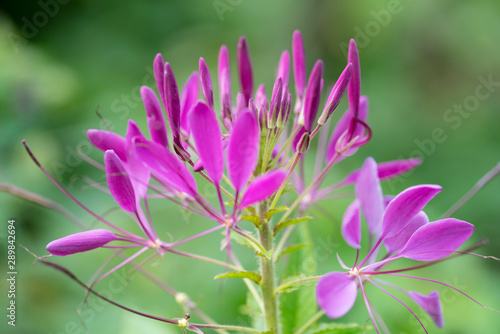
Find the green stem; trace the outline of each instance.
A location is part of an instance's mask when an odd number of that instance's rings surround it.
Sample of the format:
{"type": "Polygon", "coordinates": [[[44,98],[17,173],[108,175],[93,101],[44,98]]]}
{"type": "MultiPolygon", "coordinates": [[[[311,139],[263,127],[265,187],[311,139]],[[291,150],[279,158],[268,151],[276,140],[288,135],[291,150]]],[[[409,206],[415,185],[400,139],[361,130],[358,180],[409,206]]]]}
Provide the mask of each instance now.
{"type": "MultiPolygon", "coordinates": [[[[266,328],[266,330],[274,329],[277,334],[279,334],[278,321],[278,310],[277,297],[274,291],[275,287],[274,268],[273,260],[263,257],[260,259],[261,265],[261,278],[262,276],[261,286],[264,304],[266,328]]],[[[270,224],[265,215],[267,208],[267,204],[262,204],[260,207],[260,213],[262,221],[262,225],[259,229],[260,242],[266,250],[271,250],[273,246],[273,235],[270,224]]]]}

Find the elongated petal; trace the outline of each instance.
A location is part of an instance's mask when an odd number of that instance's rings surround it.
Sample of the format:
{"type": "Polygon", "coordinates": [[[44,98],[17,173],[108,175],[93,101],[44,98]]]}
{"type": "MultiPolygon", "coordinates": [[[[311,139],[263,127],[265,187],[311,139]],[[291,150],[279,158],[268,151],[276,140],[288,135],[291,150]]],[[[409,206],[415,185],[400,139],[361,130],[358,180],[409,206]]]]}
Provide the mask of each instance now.
{"type": "Polygon", "coordinates": [[[321,96],[321,83],[323,71],[323,62],[320,60],[318,60],[312,70],[307,86],[304,104],[304,125],[307,131],[311,133],[315,121],[321,96]]]}
{"type": "Polygon", "coordinates": [[[472,234],[474,230],[474,226],[467,222],[451,218],[428,223],[416,230],[402,250],[397,255],[397,257],[403,257],[419,261],[433,261],[448,256],[461,246],[472,234]]]}
{"type": "Polygon", "coordinates": [[[222,118],[232,118],[231,103],[231,81],[230,70],[229,53],[227,47],[224,45],[222,45],[219,52],[218,65],[218,77],[220,97],[222,109],[221,113],[222,118]]]}
{"type": "Polygon", "coordinates": [[[212,110],[213,108],[213,91],[211,77],[209,72],[208,67],[205,61],[202,57],[200,57],[199,62],[200,84],[201,90],[207,104],[212,110]]]}
{"type": "Polygon", "coordinates": [[[228,172],[232,183],[237,191],[241,191],[247,183],[254,171],[257,164],[260,144],[260,136],[258,124],[256,116],[249,109],[240,113],[232,130],[228,150],[228,172]]]}
{"type": "MultiPolygon", "coordinates": [[[[422,160],[418,158],[403,160],[397,160],[385,162],[377,164],[378,176],[381,182],[383,181],[394,178],[403,174],[420,165],[422,160]]],[[[344,185],[355,183],[359,175],[361,169],[356,170],[347,176],[341,183],[344,185]]]]}
{"type": "Polygon", "coordinates": [[[50,242],[46,247],[47,251],[53,255],[60,256],[64,256],[92,250],[103,246],[112,241],[117,240],[115,234],[107,230],[101,229],[96,229],[94,230],[86,231],[73,234],[67,236],[50,242]]]}
{"type": "Polygon", "coordinates": [[[357,285],[355,277],[349,277],[348,273],[336,272],[332,272],[322,277],[318,282],[316,289],[316,299],[318,304],[328,317],[333,318],[339,318],[346,314],[351,309],[355,302],[357,294],[357,285]]]}
{"type": "Polygon", "coordinates": [[[188,113],[192,106],[197,102],[198,98],[199,91],[198,82],[198,76],[197,72],[193,72],[184,85],[181,96],[181,129],[185,132],[184,134],[187,138],[190,131],[188,123],[187,118],[188,113]]]}
{"type": "Polygon", "coordinates": [[[290,56],[289,52],[286,50],[282,52],[279,63],[277,73],[277,78],[282,78],[283,83],[288,85],[289,81],[290,67],[290,56]]]}
{"type": "Polygon", "coordinates": [[[359,200],[354,200],[349,206],[346,210],[343,216],[341,229],[343,237],[347,244],[356,249],[360,249],[361,233],[360,210],[360,205],[359,200]]]}
{"type": "Polygon", "coordinates": [[[402,249],[406,244],[415,231],[425,224],[429,223],[429,220],[426,214],[422,211],[416,215],[405,228],[395,235],[389,238],[384,239],[384,243],[386,247],[388,255],[394,253],[402,249]]]}
{"type": "Polygon", "coordinates": [[[408,294],[431,318],[435,324],[439,328],[444,328],[444,319],[440,300],[438,291],[433,291],[428,295],[424,295],[413,291],[409,291],[408,294]]]}
{"type": "Polygon", "coordinates": [[[203,165],[208,174],[216,184],[219,184],[224,170],[224,160],[222,146],[222,136],[218,122],[215,113],[205,104],[199,101],[191,110],[188,116],[188,120],[200,159],[203,161],[203,165]]]}
{"type": "Polygon", "coordinates": [[[420,185],[408,188],[396,196],[388,205],[384,213],[383,220],[382,235],[387,238],[393,236],[398,233],[407,226],[407,225],[425,206],[430,200],[443,189],[437,185],[420,185]]]}
{"type": "Polygon", "coordinates": [[[163,184],[185,193],[195,198],[197,194],[197,187],[193,176],[184,164],[172,153],[164,147],[160,145],[140,137],[136,137],[132,140],[137,157],[155,173],[163,184]]]}
{"type": "Polygon", "coordinates": [[[126,139],[112,132],[101,130],[89,129],[87,133],[88,138],[92,145],[102,151],[113,150],[118,156],[124,163],[127,159],[126,148],[126,139]]]}
{"type": "Polygon", "coordinates": [[[253,73],[250,55],[246,39],[245,37],[240,37],[237,47],[237,55],[238,69],[240,81],[242,92],[245,98],[245,102],[248,103],[248,100],[252,97],[253,93],[253,73]]]}
{"type": "Polygon", "coordinates": [[[339,104],[347,88],[348,83],[352,72],[352,65],[353,64],[349,63],[344,70],[337,81],[332,89],[325,105],[323,112],[318,121],[318,124],[322,125],[326,123],[326,122],[333,113],[339,104]]]}
{"type": "Polygon", "coordinates": [[[161,100],[164,106],[166,107],[165,93],[164,70],[165,63],[164,62],[161,54],[159,53],[155,56],[154,63],[154,73],[155,79],[160,97],[161,100]]]}
{"type": "Polygon", "coordinates": [[[268,198],[274,194],[279,188],[285,179],[286,175],[286,171],[282,169],[276,169],[268,172],[255,178],[250,184],[245,192],[243,196],[240,204],[238,208],[242,209],[248,206],[264,200],[268,198]]]}
{"type": "Polygon", "coordinates": [[[138,203],[140,199],[145,197],[146,195],[150,178],[150,174],[149,170],[138,158],[135,153],[133,142],[134,137],[138,137],[145,138],[137,125],[133,120],[129,120],[126,137],[127,145],[127,162],[126,166],[125,166],[127,170],[136,195],[136,202],[138,203]]]}
{"type": "MultiPolygon", "coordinates": [[[[326,157],[328,162],[335,154],[337,146],[339,145],[339,140],[343,134],[348,132],[352,119],[352,114],[349,108],[337,123],[335,127],[327,149],[327,153],[326,157]]],[[[359,108],[359,119],[366,122],[368,114],[368,99],[362,95],[359,108]]],[[[361,130],[358,126],[355,135],[361,135],[361,130]]],[[[350,148],[349,155],[354,153],[357,148],[350,148]]]]}
{"type": "Polygon", "coordinates": [[[129,176],[122,163],[113,150],[109,150],[105,152],[104,160],[108,186],[113,197],[120,207],[129,212],[136,212],[136,196],[129,176]]]}
{"type": "Polygon", "coordinates": [[[297,94],[299,98],[303,98],[306,81],[306,71],[305,54],[303,42],[302,37],[300,31],[296,30],[293,35],[292,45],[293,65],[295,84],[297,94]]]}
{"type": "Polygon", "coordinates": [[[369,229],[370,234],[374,235],[379,233],[380,231],[384,209],[383,195],[377,173],[377,164],[373,158],[369,157],[365,161],[356,183],[355,190],[356,196],[360,201],[361,207],[369,229]]]}
{"type": "Polygon", "coordinates": [[[147,116],[147,122],[150,134],[153,141],[162,145],[168,148],[168,140],[166,126],[161,106],[154,91],[150,88],[146,86],[141,86],[140,92],[145,108],[147,116]]]}

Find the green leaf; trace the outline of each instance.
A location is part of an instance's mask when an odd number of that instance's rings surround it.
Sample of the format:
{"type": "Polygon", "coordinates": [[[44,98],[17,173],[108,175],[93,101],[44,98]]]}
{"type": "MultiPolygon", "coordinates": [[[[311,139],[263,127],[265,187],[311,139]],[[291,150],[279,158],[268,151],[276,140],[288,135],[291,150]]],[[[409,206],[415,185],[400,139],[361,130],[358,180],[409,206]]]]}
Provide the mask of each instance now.
{"type": "Polygon", "coordinates": [[[252,223],[257,227],[259,227],[261,223],[261,218],[255,215],[242,215],[240,219],[248,221],[252,223]]]}
{"type": "Polygon", "coordinates": [[[252,293],[248,292],[245,305],[243,305],[238,309],[242,314],[247,316],[250,320],[252,328],[265,328],[265,321],[261,306],[259,304],[252,293]]]}
{"type": "Polygon", "coordinates": [[[366,331],[371,329],[370,327],[358,325],[359,324],[353,324],[331,323],[320,323],[315,325],[306,331],[305,334],[361,334],[366,332],[366,331]]]}
{"type": "Polygon", "coordinates": [[[250,279],[257,283],[259,283],[261,279],[260,275],[254,272],[248,271],[243,271],[239,272],[232,272],[220,274],[214,277],[214,279],[227,278],[245,278],[250,279]]]}
{"type": "MultiPolygon", "coordinates": [[[[233,240],[239,244],[248,248],[256,252],[257,253],[261,252],[260,248],[256,245],[247,239],[236,232],[232,231],[231,231],[230,235],[230,239],[233,240]]],[[[225,231],[224,234],[225,236],[225,231]]]]}
{"type": "Polygon", "coordinates": [[[283,256],[287,255],[306,247],[312,246],[312,244],[308,243],[310,244],[298,244],[289,246],[280,253],[282,254],[277,254],[276,258],[276,262],[280,260],[283,256]]]}
{"type": "Polygon", "coordinates": [[[263,334],[274,334],[277,332],[273,329],[270,330],[262,332],[260,333],[263,334]]]}
{"type": "Polygon", "coordinates": [[[265,213],[267,220],[270,220],[275,214],[289,210],[290,209],[286,206],[278,206],[280,207],[276,207],[270,210],[265,213]]]}
{"type": "Polygon", "coordinates": [[[283,281],[282,281],[276,291],[278,293],[289,293],[302,288],[305,287],[312,286],[316,285],[318,279],[302,282],[288,286],[286,286],[287,284],[301,280],[312,278],[316,277],[317,276],[313,276],[301,274],[297,274],[286,277],[283,281]]]}
{"type": "Polygon", "coordinates": [[[312,217],[302,217],[300,218],[293,218],[285,221],[279,224],[274,227],[274,235],[275,235],[282,229],[288,226],[289,226],[303,222],[312,219],[312,217]]]}
{"type": "Polygon", "coordinates": [[[258,251],[257,250],[256,255],[259,256],[266,258],[267,260],[271,260],[273,252],[274,252],[274,248],[271,249],[263,253],[262,251],[258,251]]]}
{"type": "MultiPolygon", "coordinates": [[[[318,311],[318,307],[316,301],[314,287],[310,286],[306,286],[296,291],[279,295],[280,303],[280,322],[284,333],[294,333],[315,315],[318,311]]],[[[306,247],[290,254],[284,272],[285,277],[301,272],[306,276],[316,276],[316,263],[314,251],[313,247],[306,247]]],[[[302,224],[295,235],[295,241],[301,243],[312,243],[312,238],[307,225],[302,224]]]]}

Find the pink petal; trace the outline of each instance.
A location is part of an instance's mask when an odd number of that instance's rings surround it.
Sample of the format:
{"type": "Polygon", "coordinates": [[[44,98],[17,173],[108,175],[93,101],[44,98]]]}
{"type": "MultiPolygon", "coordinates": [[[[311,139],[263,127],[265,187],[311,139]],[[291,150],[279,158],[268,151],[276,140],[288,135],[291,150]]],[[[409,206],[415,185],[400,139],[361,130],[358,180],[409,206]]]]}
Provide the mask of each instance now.
{"type": "MultiPolygon", "coordinates": [[[[383,181],[394,178],[403,174],[420,165],[422,160],[419,158],[413,158],[415,159],[401,160],[397,160],[380,163],[377,166],[379,181],[383,181]]],[[[348,175],[340,184],[346,185],[350,184],[355,183],[360,172],[360,170],[356,170],[348,175]]]]}
{"type": "Polygon", "coordinates": [[[248,47],[247,42],[245,37],[240,37],[237,47],[237,57],[238,69],[240,81],[242,92],[245,98],[245,102],[248,103],[248,100],[252,97],[253,93],[253,74],[251,61],[248,47]]]}
{"type": "Polygon", "coordinates": [[[420,185],[408,188],[396,196],[388,205],[384,213],[383,220],[382,235],[387,238],[395,235],[405,228],[408,224],[425,206],[430,200],[442,190],[441,186],[433,185],[420,185]]]}
{"type": "Polygon", "coordinates": [[[115,234],[107,230],[101,229],[91,230],[77,233],[55,240],[49,243],[45,248],[53,255],[60,256],[64,256],[92,250],[101,247],[114,240],[118,240],[115,234]]]}
{"type": "Polygon", "coordinates": [[[349,63],[341,74],[339,78],[332,89],[328,98],[323,112],[318,121],[318,123],[322,125],[326,123],[326,122],[335,110],[339,104],[347,88],[352,71],[352,65],[353,64],[349,63]]]}
{"type": "Polygon", "coordinates": [[[165,93],[164,70],[165,63],[164,62],[161,54],[159,53],[155,56],[154,63],[154,73],[155,79],[160,97],[161,100],[164,106],[166,107],[165,93]]]}
{"type": "Polygon", "coordinates": [[[172,153],[164,147],[160,145],[140,137],[136,137],[132,140],[137,157],[155,173],[162,183],[177,190],[185,193],[193,197],[197,197],[197,187],[193,176],[183,163],[172,153]]]}
{"type": "Polygon", "coordinates": [[[199,89],[198,84],[198,76],[197,72],[193,72],[184,85],[181,96],[181,128],[184,132],[184,136],[188,137],[190,130],[188,125],[187,116],[189,111],[193,105],[197,102],[198,98],[199,89]]]}
{"type": "Polygon", "coordinates": [[[409,223],[405,228],[395,235],[389,238],[385,238],[383,241],[386,247],[388,255],[400,250],[404,247],[410,238],[417,229],[426,224],[430,222],[426,214],[422,211],[416,215],[409,223]]]}
{"type": "Polygon", "coordinates": [[[322,85],[321,85],[323,70],[323,62],[319,59],[315,64],[309,78],[307,87],[306,92],[304,104],[304,126],[308,132],[311,132],[313,128],[317,113],[321,96],[321,91],[322,85]]]}
{"type": "Polygon", "coordinates": [[[355,302],[357,294],[357,285],[355,277],[349,277],[348,273],[335,272],[327,274],[320,279],[316,287],[316,299],[318,304],[328,317],[333,318],[339,318],[345,315],[351,309],[355,302]]]}
{"type": "Polygon", "coordinates": [[[377,173],[377,164],[373,158],[370,157],[366,159],[358,177],[355,188],[356,197],[360,200],[361,207],[369,229],[370,234],[375,235],[379,233],[380,231],[384,209],[383,195],[377,173]]]}
{"type": "Polygon", "coordinates": [[[158,143],[168,148],[168,140],[166,126],[162,110],[160,104],[154,91],[150,88],[146,86],[141,86],[140,93],[146,110],[148,127],[150,132],[151,138],[154,142],[158,143]]]}
{"type": "Polygon", "coordinates": [[[256,117],[249,109],[240,113],[232,130],[228,150],[228,173],[236,191],[240,191],[247,183],[254,171],[257,163],[260,145],[260,136],[258,124],[256,117]]]}
{"type": "Polygon", "coordinates": [[[296,89],[298,97],[301,98],[304,96],[304,92],[306,81],[306,72],[305,55],[303,42],[302,37],[300,31],[296,30],[293,35],[292,45],[293,65],[295,84],[296,89]]]}
{"type": "Polygon", "coordinates": [[[127,172],[115,152],[111,150],[105,152],[104,158],[107,181],[111,194],[120,207],[129,212],[136,212],[136,196],[130,179],[127,172]]]}
{"type": "Polygon", "coordinates": [[[361,233],[360,210],[360,205],[359,200],[354,200],[349,206],[346,210],[343,216],[341,229],[343,237],[347,244],[356,249],[360,249],[361,233]]]}
{"type": "Polygon", "coordinates": [[[211,77],[209,72],[208,67],[205,61],[201,56],[199,62],[200,84],[202,93],[208,106],[212,109],[213,109],[213,91],[211,77]]]}
{"type": "Polygon", "coordinates": [[[92,145],[99,149],[103,151],[111,150],[115,151],[115,152],[122,161],[127,161],[126,146],[126,139],[112,132],[102,130],[98,130],[90,129],[87,133],[88,138],[92,145]]]}
{"type": "Polygon", "coordinates": [[[284,181],[286,177],[286,171],[282,169],[276,169],[268,172],[255,178],[250,184],[245,192],[243,196],[240,204],[237,208],[242,209],[255,203],[260,202],[268,198],[274,194],[279,188],[284,181]]]}
{"type": "Polygon", "coordinates": [[[222,45],[219,52],[218,65],[218,76],[220,95],[222,110],[222,118],[231,118],[232,114],[231,109],[231,81],[230,70],[229,55],[227,47],[224,45],[222,45]]]}
{"type": "MultiPolygon", "coordinates": [[[[334,156],[336,152],[337,146],[342,135],[348,131],[351,123],[352,117],[352,113],[349,108],[337,123],[333,132],[327,149],[327,153],[326,157],[328,162],[334,156]]],[[[359,119],[366,122],[368,114],[368,99],[364,96],[360,99],[359,112],[359,119]]],[[[353,154],[358,148],[353,148],[349,151],[349,155],[353,154]]],[[[359,126],[355,135],[362,134],[360,127],[359,126]]]]}
{"type": "Polygon", "coordinates": [[[188,120],[200,159],[203,161],[203,165],[208,174],[216,184],[219,184],[224,171],[224,160],[222,146],[222,136],[218,122],[215,113],[205,104],[199,101],[191,110],[188,116],[188,120]]]}
{"type": "Polygon", "coordinates": [[[407,292],[411,298],[429,315],[435,324],[439,328],[444,328],[444,321],[442,309],[438,291],[432,291],[428,296],[412,291],[407,292]]]}
{"type": "Polygon", "coordinates": [[[419,261],[433,261],[447,256],[451,254],[463,244],[472,234],[474,230],[474,226],[467,222],[451,218],[429,223],[419,228],[410,238],[405,246],[396,256],[403,257],[419,261]]]}
{"type": "Polygon", "coordinates": [[[282,52],[279,63],[277,73],[277,78],[282,78],[283,83],[288,85],[289,81],[290,67],[290,56],[289,52],[286,50],[282,52]]]}
{"type": "Polygon", "coordinates": [[[126,137],[127,145],[127,162],[126,166],[125,166],[127,170],[136,195],[136,202],[139,202],[140,198],[144,198],[146,195],[150,178],[150,174],[149,170],[138,158],[135,153],[133,145],[133,138],[138,137],[145,138],[135,122],[133,120],[129,120],[126,137]]]}

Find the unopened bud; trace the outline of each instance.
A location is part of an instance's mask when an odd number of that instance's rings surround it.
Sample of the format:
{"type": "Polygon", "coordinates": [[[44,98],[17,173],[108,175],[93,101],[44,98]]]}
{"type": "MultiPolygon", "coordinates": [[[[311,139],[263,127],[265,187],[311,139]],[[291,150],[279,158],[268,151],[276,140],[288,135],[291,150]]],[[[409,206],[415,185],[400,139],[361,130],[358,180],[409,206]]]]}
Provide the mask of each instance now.
{"type": "Polygon", "coordinates": [[[307,132],[305,132],[302,136],[298,142],[296,147],[296,151],[300,153],[304,153],[308,150],[310,142],[310,134],[307,132]]]}

